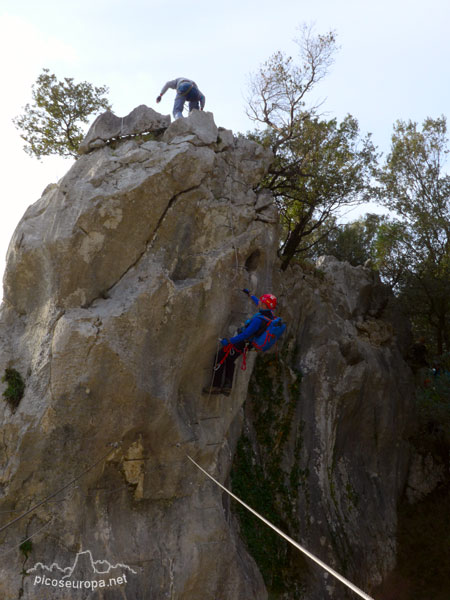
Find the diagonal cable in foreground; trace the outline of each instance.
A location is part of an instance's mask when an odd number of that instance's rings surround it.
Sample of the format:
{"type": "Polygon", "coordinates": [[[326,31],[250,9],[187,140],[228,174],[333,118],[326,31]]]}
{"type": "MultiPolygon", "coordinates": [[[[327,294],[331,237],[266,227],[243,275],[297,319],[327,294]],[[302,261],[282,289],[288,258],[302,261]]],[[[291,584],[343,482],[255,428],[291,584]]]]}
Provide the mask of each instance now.
{"type": "Polygon", "coordinates": [[[282,537],[333,576],[344,584],[354,592],[366,600],[374,600],[374,599],[348,580],[311,553],[283,532],[245,503],[221,484],[188,455],[186,455],[189,460],[210,479],[234,499],[242,505],[282,537]]]}
{"type": "Polygon", "coordinates": [[[0,527],[0,533],[35,510],[63,491],[69,487],[83,476],[90,471],[96,466],[107,458],[114,450],[117,446],[113,446],[113,449],[111,449],[95,462],[90,465],[83,471],[78,475],[66,484],[33,506],[25,512],[19,516],[4,525],[0,527]]]}

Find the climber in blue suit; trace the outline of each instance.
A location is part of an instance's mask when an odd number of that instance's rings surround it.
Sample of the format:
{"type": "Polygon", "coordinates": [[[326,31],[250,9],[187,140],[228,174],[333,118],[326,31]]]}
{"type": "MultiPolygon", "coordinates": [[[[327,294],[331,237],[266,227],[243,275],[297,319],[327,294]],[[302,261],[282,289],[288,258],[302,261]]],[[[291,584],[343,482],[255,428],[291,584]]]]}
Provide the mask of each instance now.
{"type": "Polygon", "coordinates": [[[237,335],[229,339],[225,338],[220,340],[221,346],[214,369],[214,375],[211,390],[205,390],[205,392],[228,395],[231,393],[236,359],[242,354],[245,348],[246,344],[256,337],[267,328],[268,320],[272,320],[275,318],[272,311],[277,306],[277,298],[271,294],[265,294],[258,299],[256,296],[250,294],[250,292],[245,288],[244,291],[259,308],[259,312],[251,318],[247,320],[243,327],[239,329],[237,335]]]}

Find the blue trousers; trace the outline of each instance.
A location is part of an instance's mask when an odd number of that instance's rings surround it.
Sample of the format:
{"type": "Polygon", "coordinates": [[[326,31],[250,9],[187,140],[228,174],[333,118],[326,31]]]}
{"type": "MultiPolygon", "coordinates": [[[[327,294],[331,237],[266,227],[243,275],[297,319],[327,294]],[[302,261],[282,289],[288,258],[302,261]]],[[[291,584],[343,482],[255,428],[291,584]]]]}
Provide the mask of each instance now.
{"type": "MultiPolygon", "coordinates": [[[[197,87],[187,83],[182,83],[177,91],[177,93],[174,104],[173,113],[174,119],[182,118],[182,113],[184,106],[184,104],[187,100],[189,103],[189,112],[195,109],[200,110],[200,102],[202,98],[202,94],[197,87]]],[[[204,104],[204,98],[203,101],[204,104]]]]}
{"type": "Polygon", "coordinates": [[[177,94],[174,102],[173,113],[174,119],[182,118],[182,113],[184,105],[187,100],[189,101],[189,112],[195,109],[199,110],[200,106],[199,100],[189,100],[185,95],[177,94]]]}

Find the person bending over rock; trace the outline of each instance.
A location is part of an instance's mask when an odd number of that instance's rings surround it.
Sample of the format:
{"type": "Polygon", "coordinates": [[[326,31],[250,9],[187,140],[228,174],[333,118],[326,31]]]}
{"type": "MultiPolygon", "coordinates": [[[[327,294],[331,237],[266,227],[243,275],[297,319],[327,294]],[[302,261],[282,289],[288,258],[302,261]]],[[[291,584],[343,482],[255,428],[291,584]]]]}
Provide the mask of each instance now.
{"type": "Polygon", "coordinates": [[[195,109],[203,110],[205,105],[205,96],[198,88],[197,84],[192,80],[185,78],[179,78],[169,81],[165,84],[156,100],[158,104],[161,100],[163,95],[169,88],[177,90],[173,109],[173,115],[175,120],[182,117],[182,113],[185,101],[189,101],[189,112],[195,109]]]}

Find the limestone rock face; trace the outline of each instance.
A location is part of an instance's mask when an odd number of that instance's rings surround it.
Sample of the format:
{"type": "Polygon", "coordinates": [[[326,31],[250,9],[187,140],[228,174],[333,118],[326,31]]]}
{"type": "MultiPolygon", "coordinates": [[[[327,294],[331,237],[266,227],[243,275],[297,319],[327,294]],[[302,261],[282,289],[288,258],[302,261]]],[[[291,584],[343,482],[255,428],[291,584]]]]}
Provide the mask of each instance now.
{"type": "Polygon", "coordinates": [[[167,128],[170,124],[170,115],[163,116],[145,105],[140,105],[124,118],[118,117],[110,111],[101,114],[94,122],[79,147],[79,153],[84,154],[92,150],[103,146],[109,141],[113,139],[162,130],[167,128]]]}
{"type": "MultiPolygon", "coordinates": [[[[1,402],[0,511],[6,511],[3,522],[9,521],[99,462],[66,490],[3,532],[3,548],[14,550],[1,558],[0,597],[5,598],[35,598],[38,590],[48,598],[83,598],[264,600],[267,596],[261,575],[231,527],[222,505],[222,494],[185,458],[187,453],[225,482],[241,424],[241,408],[254,358],[250,358],[247,372],[238,372],[231,397],[202,395],[202,387],[209,386],[218,337],[230,334],[253,310],[239,288],[270,289],[278,235],[271,203],[253,191],[271,162],[271,155],[260,146],[218,130],[210,114],[198,112],[168,127],[163,141],[125,141],[114,146],[104,146],[81,157],[57,186],[50,186],[43,197],[28,209],[11,240],[4,281],[5,293],[0,319],[0,372],[11,366],[25,378],[25,394],[14,413],[6,402],[1,402]],[[85,579],[105,580],[107,569],[122,565],[126,581],[98,591],[66,589],[62,576],[75,565],[84,565],[85,579]],[[27,558],[16,548],[27,536],[34,536],[27,558]],[[35,569],[23,577],[22,569],[35,569]]],[[[104,136],[97,131],[92,139],[104,136]]]]}
{"type": "MultiPolygon", "coordinates": [[[[0,598],[126,600],[266,600],[273,580],[278,600],[338,600],[348,597],[343,588],[294,552],[269,544],[254,519],[250,524],[251,541],[245,535],[246,523],[238,523],[227,498],[187,458],[187,454],[240,494],[294,538],[369,593],[395,563],[397,503],[407,484],[412,375],[402,357],[409,343],[409,330],[374,272],[324,256],[312,271],[295,266],[282,274],[276,259],[279,238],[277,209],[269,192],[255,192],[272,159],[271,152],[216,125],[211,113],[196,111],[174,122],[141,106],[122,121],[108,112],[94,124],[85,141],[85,152],[58,185],[48,185],[42,198],[27,210],[11,240],[4,280],[4,300],[0,314],[0,374],[14,368],[25,380],[25,392],[16,409],[0,401],[0,511],[6,524],[55,492],[59,492],[2,532],[0,598]],[[219,337],[229,337],[255,309],[240,290],[246,287],[257,293],[272,292],[279,296],[279,313],[289,325],[278,354],[249,355],[246,371],[237,370],[232,395],[207,395],[219,337]],[[159,130],[156,136],[119,139],[153,129],[159,130]]],[[[407,490],[418,498],[427,492],[419,480],[437,468],[428,462],[413,465],[407,490]]]]}
{"type": "MultiPolygon", "coordinates": [[[[328,256],[317,265],[324,275],[324,282],[309,289],[297,283],[296,287],[301,297],[299,305],[300,321],[296,335],[299,351],[297,366],[303,375],[297,423],[305,423],[303,448],[299,460],[299,467],[308,469],[308,482],[299,492],[299,503],[307,514],[304,534],[319,551],[317,540],[327,538],[322,547],[339,570],[343,571],[366,590],[379,583],[395,564],[396,552],[397,505],[404,491],[407,479],[410,447],[407,440],[412,430],[414,389],[411,371],[402,357],[403,339],[397,339],[396,330],[405,336],[401,318],[396,312],[393,301],[372,271],[342,263],[328,256]]],[[[340,597],[340,586],[324,578],[321,599],[340,597]]]]}
{"type": "MultiPolygon", "coordinates": [[[[281,291],[281,314],[290,325],[280,358],[266,356],[259,358],[250,383],[250,396],[246,402],[244,427],[233,469],[233,487],[241,484],[242,474],[249,465],[260,474],[255,486],[267,482],[258,495],[273,498],[272,512],[290,535],[331,566],[369,593],[395,565],[396,547],[397,505],[407,485],[414,392],[412,374],[401,353],[406,342],[407,326],[396,312],[394,299],[371,270],[338,261],[332,257],[322,257],[312,273],[295,266],[275,285],[281,291]]],[[[310,563],[294,556],[284,563],[285,585],[283,599],[334,600],[348,597],[344,586],[310,563]]]]}

